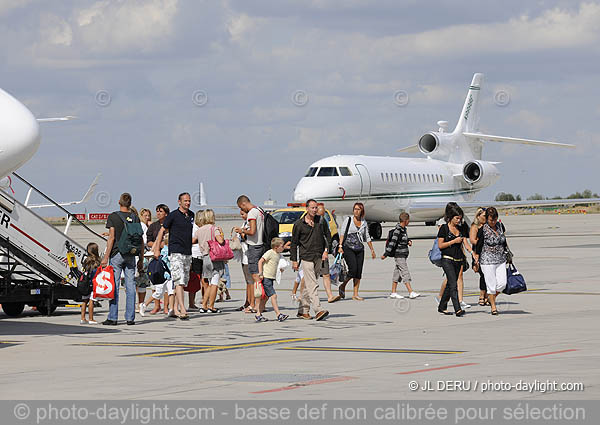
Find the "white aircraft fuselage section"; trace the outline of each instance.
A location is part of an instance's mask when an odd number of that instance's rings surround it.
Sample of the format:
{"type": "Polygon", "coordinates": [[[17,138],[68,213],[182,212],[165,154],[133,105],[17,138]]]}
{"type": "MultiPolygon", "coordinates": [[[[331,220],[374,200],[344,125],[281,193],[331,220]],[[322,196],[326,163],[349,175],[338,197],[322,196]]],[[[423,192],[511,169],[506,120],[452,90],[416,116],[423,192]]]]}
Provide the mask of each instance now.
{"type": "Polygon", "coordinates": [[[35,153],[39,147],[40,143],[40,132],[39,125],[35,117],[23,104],[0,88],[0,178],[4,178],[27,162],[35,153]]]}
{"type": "Polygon", "coordinates": [[[312,164],[306,176],[299,181],[294,192],[294,201],[305,202],[309,197],[326,204],[327,208],[343,215],[351,214],[354,202],[363,202],[368,212],[368,221],[396,221],[400,212],[410,211],[412,221],[436,221],[440,215],[439,208],[410,208],[431,203],[441,203],[460,200],[467,201],[472,199],[475,194],[495,181],[498,177],[484,186],[475,186],[467,184],[462,177],[462,165],[426,158],[379,157],[356,155],[339,155],[322,159],[312,164]]]}

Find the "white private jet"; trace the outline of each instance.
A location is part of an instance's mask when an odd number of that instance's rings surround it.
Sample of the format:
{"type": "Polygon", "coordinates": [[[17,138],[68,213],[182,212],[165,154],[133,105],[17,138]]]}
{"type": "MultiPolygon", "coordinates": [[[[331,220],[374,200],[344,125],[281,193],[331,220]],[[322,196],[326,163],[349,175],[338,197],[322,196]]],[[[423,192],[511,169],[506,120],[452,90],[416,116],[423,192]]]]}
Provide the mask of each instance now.
{"type": "MultiPolygon", "coordinates": [[[[32,158],[39,148],[41,140],[39,122],[67,121],[76,117],[71,116],[52,118],[42,118],[36,119],[32,113],[22,103],[0,88],[0,188],[12,191],[12,185],[11,174],[17,170],[32,158]]],[[[99,173],[93,181],[81,200],[57,203],[61,206],[74,205],[86,202],[91,196],[97,185],[100,175],[99,173]]],[[[41,205],[28,205],[29,208],[40,208],[56,206],[55,204],[45,204],[41,205]]]]}
{"type": "MultiPolygon", "coordinates": [[[[475,73],[455,129],[450,133],[446,132],[448,123],[444,121],[438,121],[439,128],[437,132],[430,132],[422,136],[417,144],[400,150],[402,152],[420,152],[427,156],[423,159],[414,158],[349,155],[340,155],[323,158],[311,164],[306,174],[298,183],[294,190],[294,200],[300,203],[312,198],[325,203],[328,209],[335,210],[337,214],[351,214],[354,202],[360,201],[364,203],[371,236],[381,238],[381,222],[397,221],[399,213],[405,211],[410,213],[412,221],[420,221],[432,226],[443,215],[446,203],[453,201],[464,207],[475,207],[481,204],[472,201],[478,192],[496,182],[500,175],[496,166],[498,162],[482,161],[482,149],[484,141],[568,148],[574,148],[574,145],[485,134],[478,132],[479,118],[478,114],[479,98],[483,74],[475,73]]],[[[486,202],[486,206],[550,205],[579,203],[599,200],[570,200],[564,201],[486,202]]]]}

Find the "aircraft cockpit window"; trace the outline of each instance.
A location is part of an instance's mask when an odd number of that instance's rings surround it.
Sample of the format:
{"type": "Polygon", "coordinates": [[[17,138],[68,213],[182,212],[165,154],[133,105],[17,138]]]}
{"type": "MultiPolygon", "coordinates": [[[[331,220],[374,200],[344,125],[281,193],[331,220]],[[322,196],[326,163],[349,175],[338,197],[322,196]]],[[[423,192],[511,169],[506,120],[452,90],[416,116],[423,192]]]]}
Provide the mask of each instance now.
{"type": "Polygon", "coordinates": [[[314,177],[316,175],[318,168],[319,167],[310,167],[305,176],[306,177],[314,177]]]}
{"type": "Polygon", "coordinates": [[[317,175],[321,177],[322,176],[338,176],[337,168],[335,167],[321,167],[317,175]]]}
{"type": "Polygon", "coordinates": [[[339,167],[339,169],[341,176],[352,176],[352,174],[349,168],[347,167],[339,167]]]}

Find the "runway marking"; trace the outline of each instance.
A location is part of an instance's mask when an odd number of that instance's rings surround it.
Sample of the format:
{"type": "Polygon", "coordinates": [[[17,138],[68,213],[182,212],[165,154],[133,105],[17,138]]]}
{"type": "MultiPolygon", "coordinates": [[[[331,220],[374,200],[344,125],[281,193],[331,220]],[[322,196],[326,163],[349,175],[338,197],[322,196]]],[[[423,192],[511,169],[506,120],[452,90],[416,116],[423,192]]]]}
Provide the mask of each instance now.
{"type": "Polygon", "coordinates": [[[288,386],[272,389],[259,391],[251,392],[251,394],[261,394],[277,392],[292,390],[312,385],[317,385],[336,382],[341,382],[356,379],[355,377],[341,376],[342,377],[337,377],[305,382],[298,383],[292,384],[288,386]]]}
{"type": "Polygon", "coordinates": [[[357,348],[331,347],[301,347],[284,347],[280,350],[294,350],[317,351],[325,351],[348,352],[361,352],[384,353],[402,353],[425,354],[458,354],[466,352],[464,351],[454,351],[432,350],[403,349],[357,348]]]}
{"type": "Polygon", "coordinates": [[[417,370],[397,373],[395,374],[404,375],[418,373],[425,372],[434,371],[452,368],[464,367],[474,365],[478,365],[478,363],[466,363],[462,364],[459,364],[440,367],[424,369],[417,370]]]}
{"type": "Polygon", "coordinates": [[[507,358],[508,359],[520,359],[548,355],[557,354],[569,352],[578,351],[577,349],[566,349],[568,350],[563,350],[551,352],[533,354],[520,356],[516,356],[507,358]]]}
{"type": "Polygon", "coordinates": [[[249,348],[269,346],[278,344],[313,341],[318,338],[288,338],[286,339],[280,339],[260,341],[249,343],[243,343],[223,345],[175,344],[145,343],[128,343],[96,342],[77,344],[73,345],[90,346],[104,346],[125,347],[180,348],[176,350],[138,354],[124,355],[127,357],[166,357],[200,353],[222,351],[226,351],[249,348]]]}

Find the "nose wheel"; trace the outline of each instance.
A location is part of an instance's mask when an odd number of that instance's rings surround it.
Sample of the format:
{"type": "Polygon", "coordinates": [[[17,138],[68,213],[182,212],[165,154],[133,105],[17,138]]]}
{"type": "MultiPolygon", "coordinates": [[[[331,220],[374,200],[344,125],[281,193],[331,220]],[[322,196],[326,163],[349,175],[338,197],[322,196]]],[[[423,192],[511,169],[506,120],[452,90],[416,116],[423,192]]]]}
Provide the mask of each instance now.
{"type": "Polygon", "coordinates": [[[381,239],[382,233],[382,227],[380,223],[370,223],[369,226],[369,233],[372,239],[378,240],[381,239]]]}

